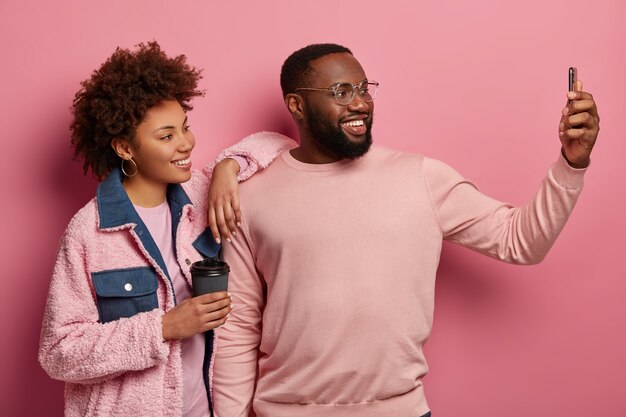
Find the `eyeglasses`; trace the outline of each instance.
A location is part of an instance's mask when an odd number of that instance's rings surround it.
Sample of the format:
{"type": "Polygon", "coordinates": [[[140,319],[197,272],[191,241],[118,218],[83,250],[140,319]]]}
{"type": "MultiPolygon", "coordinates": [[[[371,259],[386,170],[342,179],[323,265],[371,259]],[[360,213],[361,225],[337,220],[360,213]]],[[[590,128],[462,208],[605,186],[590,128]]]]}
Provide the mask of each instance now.
{"type": "Polygon", "coordinates": [[[295,91],[301,90],[322,91],[331,91],[337,103],[338,104],[344,106],[349,105],[354,99],[356,91],[358,91],[359,95],[364,101],[368,103],[373,101],[376,95],[379,84],[378,82],[371,80],[365,80],[357,84],[353,84],[345,82],[335,84],[329,87],[323,88],[316,88],[310,87],[304,88],[296,88],[295,91]]]}

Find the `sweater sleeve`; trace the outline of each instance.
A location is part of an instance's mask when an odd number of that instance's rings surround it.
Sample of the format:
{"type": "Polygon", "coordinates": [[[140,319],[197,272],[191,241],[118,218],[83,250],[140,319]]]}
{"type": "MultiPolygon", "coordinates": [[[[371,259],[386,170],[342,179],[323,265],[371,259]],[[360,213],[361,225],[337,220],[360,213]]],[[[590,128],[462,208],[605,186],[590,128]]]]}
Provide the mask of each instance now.
{"type": "Polygon", "coordinates": [[[232,295],[234,306],[226,323],[215,331],[216,337],[216,351],[213,372],[213,400],[217,417],[248,416],[251,409],[254,394],[257,369],[257,354],[261,337],[261,320],[264,303],[264,281],[257,271],[249,244],[247,226],[244,218],[241,235],[223,247],[225,261],[230,265],[229,291],[232,295]]]}
{"type": "Polygon", "coordinates": [[[52,378],[68,382],[90,384],[113,378],[127,371],[139,371],[165,362],[169,353],[169,343],[162,339],[161,311],[157,309],[106,323],[98,323],[98,312],[89,282],[89,276],[85,266],[87,253],[82,236],[70,225],[61,243],[54,268],[44,315],[38,356],[41,366],[52,378]]]}
{"type": "Polygon", "coordinates": [[[475,186],[445,164],[431,159],[425,159],[424,166],[427,184],[445,239],[460,244],[497,259],[516,264],[534,264],[542,261],[565,225],[582,189],[585,169],[572,169],[563,158],[560,158],[552,165],[534,197],[525,206],[515,207],[492,199],[479,192],[475,186]]]}
{"type": "Polygon", "coordinates": [[[225,159],[235,156],[239,156],[245,158],[247,162],[247,166],[242,169],[238,175],[238,181],[244,181],[260,170],[266,168],[282,151],[293,148],[297,145],[295,141],[281,134],[274,132],[258,132],[248,136],[236,144],[220,152],[215,161],[210,164],[202,171],[210,177],[212,171],[216,164],[225,159]]]}

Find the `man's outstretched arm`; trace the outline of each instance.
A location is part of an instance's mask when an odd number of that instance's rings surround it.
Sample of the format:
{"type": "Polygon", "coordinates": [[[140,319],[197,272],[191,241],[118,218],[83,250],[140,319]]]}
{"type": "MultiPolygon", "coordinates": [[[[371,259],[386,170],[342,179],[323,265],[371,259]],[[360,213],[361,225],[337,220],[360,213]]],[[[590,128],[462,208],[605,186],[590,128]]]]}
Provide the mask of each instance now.
{"type": "Polygon", "coordinates": [[[584,172],[590,161],[590,155],[599,132],[599,119],[596,106],[591,94],[582,91],[582,84],[579,80],[575,86],[577,91],[567,93],[570,101],[561,113],[559,135],[562,145],[561,156],[550,169],[542,182],[536,195],[524,206],[516,207],[496,201],[480,193],[475,186],[446,165],[432,160],[425,161],[426,180],[445,238],[501,260],[513,263],[530,264],[540,262],[546,255],[565,225],[583,187],[584,172]]]}

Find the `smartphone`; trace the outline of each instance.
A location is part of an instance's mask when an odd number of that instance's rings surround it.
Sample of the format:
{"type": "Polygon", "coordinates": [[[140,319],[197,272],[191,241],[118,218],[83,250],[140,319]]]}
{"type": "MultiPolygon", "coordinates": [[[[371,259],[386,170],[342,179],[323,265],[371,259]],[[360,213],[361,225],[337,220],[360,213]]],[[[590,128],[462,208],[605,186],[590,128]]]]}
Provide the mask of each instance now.
{"type": "MultiPolygon", "coordinates": [[[[574,91],[574,86],[577,79],[577,68],[575,67],[571,67],[569,68],[568,77],[568,91],[574,91]]],[[[571,103],[571,100],[569,100],[569,103],[571,103]]]]}

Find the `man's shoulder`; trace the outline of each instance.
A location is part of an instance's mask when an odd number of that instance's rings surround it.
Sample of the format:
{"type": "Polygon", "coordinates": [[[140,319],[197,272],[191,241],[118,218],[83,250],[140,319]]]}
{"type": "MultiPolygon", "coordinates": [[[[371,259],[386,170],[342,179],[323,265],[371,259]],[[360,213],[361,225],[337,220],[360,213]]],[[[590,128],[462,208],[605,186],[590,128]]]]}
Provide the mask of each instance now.
{"type": "Polygon", "coordinates": [[[368,153],[368,158],[379,163],[406,164],[411,165],[422,166],[425,158],[421,153],[409,152],[383,146],[377,145],[373,145],[368,153]]]}
{"type": "Polygon", "coordinates": [[[432,157],[427,156],[423,154],[414,152],[409,152],[383,146],[373,145],[370,151],[373,158],[384,160],[395,160],[399,162],[403,161],[409,164],[418,164],[425,169],[444,169],[446,168],[451,169],[446,163],[432,157]]]}
{"type": "Polygon", "coordinates": [[[244,181],[240,182],[240,187],[246,187],[257,186],[266,183],[271,183],[285,174],[283,172],[287,167],[284,161],[284,154],[289,152],[289,149],[285,149],[278,154],[266,167],[258,169],[254,174],[244,181]]]}
{"type": "Polygon", "coordinates": [[[370,161],[371,166],[375,166],[394,176],[399,176],[403,178],[426,178],[429,183],[447,182],[451,180],[457,180],[462,177],[455,169],[440,160],[418,153],[413,153],[380,146],[372,146],[370,161]]]}

